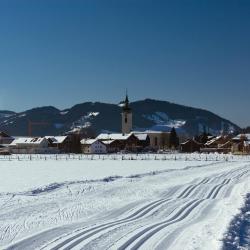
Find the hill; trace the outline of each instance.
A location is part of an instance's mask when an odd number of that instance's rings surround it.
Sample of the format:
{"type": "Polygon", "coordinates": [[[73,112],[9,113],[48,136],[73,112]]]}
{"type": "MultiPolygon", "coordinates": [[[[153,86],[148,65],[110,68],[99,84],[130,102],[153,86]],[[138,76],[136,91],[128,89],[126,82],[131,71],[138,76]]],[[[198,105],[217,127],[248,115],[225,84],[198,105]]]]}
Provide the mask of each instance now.
{"type": "MultiPolygon", "coordinates": [[[[19,136],[24,136],[28,135],[28,127],[29,121],[36,122],[43,122],[47,124],[33,126],[32,131],[32,135],[58,135],[77,127],[79,127],[93,130],[97,134],[104,131],[116,132],[120,132],[121,128],[121,108],[117,105],[98,102],[85,102],[64,110],[60,110],[52,106],[48,106],[31,109],[23,112],[17,113],[10,111],[0,111],[0,130],[4,131],[12,135],[19,136]]],[[[213,134],[218,134],[222,129],[227,132],[240,130],[240,128],[235,124],[211,112],[202,109],[194,108],[163,101],[148,99],[132,102],[131,107],[133,111],[133,122],[134,130],[146,130],[144,129],[169,131],[172,127],[176,128],[178,133],[186,134],[191,136],[204,131],[204,129],[213,134]]]]}

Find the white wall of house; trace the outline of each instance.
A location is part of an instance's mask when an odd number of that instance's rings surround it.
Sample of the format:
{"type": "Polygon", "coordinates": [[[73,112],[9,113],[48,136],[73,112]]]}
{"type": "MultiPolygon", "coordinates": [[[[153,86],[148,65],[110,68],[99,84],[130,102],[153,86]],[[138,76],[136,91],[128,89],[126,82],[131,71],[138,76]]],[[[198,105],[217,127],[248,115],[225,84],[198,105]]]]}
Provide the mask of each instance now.
{"type": "Polygon", "coordinates": [[[107,149],[106,145],[105,145],[101,142],[97,140],[92,143],[90,144],[82,144],[82,152],[86,154],[105,154],[107,153],[107,149]]]}
{"type": "Polygon", "coordinates": [[[95,153],[99,154],[98,153],[102,154],[107,153],[107,149],[106,145],[105,145],[99,141],[94,142],[91,146],[91,149],[92,153],[96,154],[95,153]]]}

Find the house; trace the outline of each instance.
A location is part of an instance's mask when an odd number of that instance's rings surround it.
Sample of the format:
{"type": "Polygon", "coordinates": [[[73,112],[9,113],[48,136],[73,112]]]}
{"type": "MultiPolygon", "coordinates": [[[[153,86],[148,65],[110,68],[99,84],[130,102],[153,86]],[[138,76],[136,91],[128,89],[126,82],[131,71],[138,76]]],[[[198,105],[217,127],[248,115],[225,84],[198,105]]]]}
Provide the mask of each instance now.
{"type": "Polygon", "coordinates": [[[243,153],[248,154],[250,153],[250,141],[244,141],[243,149],[243,153]]]}
{"type": "Polygon", "coordinates": [[[156,150],[169,148],[169,142],[170,134],[169,132],[151,131],[146,131],[142,132],[138,131],[134,131],[128,134],[118,133],[103,133],[99,135],[96,139],[103,141],[109,141],[114,145],[113,141],[117,141],[115,147],[114,146],[110,146],[112,152],[115,152],[113,148],[116,148],[117,152],[123,150],[125,150],[133,152],[137,152],[143,149],[144,148],[150,148],[156,150]]]}
{"type": "Polygon", "coordinates": [[[226,135],[219,135],[221,136],[213,137],[205,143],[203,149],[202,147],[201,152],[212,153],[212,152],[225,153],[229,153],[231,150],[230,143],[231,145],[231,137],[226,135]]]}
{"type": "Polygon", "coordinates": [[[210,141],[215,138],[217,137],[215,136],[214,136],[205,132],[203,132],[203,133],[199,135],[194,138],[196,141],[204,144],[208,142],[209,141],[210,141]]]}
{"type": "Polygon", "coordinates": [[[133,152],[137,152],[139,145],[139,141],[137,137],[133,134],[131,133],[127,134],[117,133],[103,133],[95,138],[103,142],[106,141],[116,141],[117,148],[119,148],[119,150],[117,151],[125,150],[133,152]]]}
{"type": "Polygon", "coordinates": [[[71,153],[71,141],[69,136],[45,136],[45,137],[49,142],[49,147],[57,148],[60,153],[71,153]]]}
{"type": "Polygon", "coordinates": [[[115,153],[121,150],[121,143],[117,140],[103,140],[102,142],[106,145],[107,149],[107,153],[115,153]]]}
{"type": "Polygon", "coordinates": [[[138,143],[138,144],[141,149],[146,148],[148,148],[150,145],[150,138],[147,133],[133,133],[137,138],[139,142],[138,143]]]}
{"type": "Polygon", "coordinates": [[[232,146],[233,144],[231,140],[228,140],[227,142],[218,146],[218,152],[225,153],[230,153],[232,149],[232,146]]]}
{"type": "Polygon", "coordinates": [[[191,139],[187,140],[187,141],[180,144],[180,148],[181,152],[185,152],[189,153],[194,152],[199,152],[200,150],[203,146],[203,144],[198,142],[194,139],[191,139]]]}
{"type": "Polygon", "coordinates": [[[250,153],[249,146],[250,138],[250,134],[240,134],[233,138],[232,139],[232,147],[231,149],[232,153],[250,153]]]}
{"type": "Polygon", "coordinates": [[[87,154],[103,154],[107,153],[107,147],[103,142],[96,139],[85,139],[81,140],[81,147],[82,153],[87,154]]]}
{"type": "Polygon", "coordinates": [[[162,149],[168,149],[170,146],[170,132],[156,131],[151,130],[147,130],[142,132],[136,132],[138,131],[133,132],[133,134],[138,136],[140,134],[146,134],[149,138],[149,147],[155,150],[162,149]]]}
{"type": "Polygon", "coordinates": [[[1,131],[0,134],[0,145],[8,145],[15,139],[4,132],[2,131],[1,131]]]}
{"type": "Polygon", "coordinates": [[[50,148],[49,145],[49,141],[44,137],[18,137],[20,138],[16,138],[9,146],[9,149],[10,153],[19,154],[41,154],[54,153],[58,153],[58,150],[55,148],[50,148]]]}
{"type": "Polygon", "coordinates": [[[239,134],[231,139],[233,140],[231,141],[239,141],[237,142],[242,141],[250,141],[250,134],[246,134],[248,133],[244,134],[239,134]]]}
{"type": "Polygon", "coordinates": [[[212,148],[218,148],[222,145],[229,141],[230,141],[230,137],[228,136],[221,135],[216,137],[215,137],[210,140],[207,141],[204,145],[205,147],[212,148]]]}

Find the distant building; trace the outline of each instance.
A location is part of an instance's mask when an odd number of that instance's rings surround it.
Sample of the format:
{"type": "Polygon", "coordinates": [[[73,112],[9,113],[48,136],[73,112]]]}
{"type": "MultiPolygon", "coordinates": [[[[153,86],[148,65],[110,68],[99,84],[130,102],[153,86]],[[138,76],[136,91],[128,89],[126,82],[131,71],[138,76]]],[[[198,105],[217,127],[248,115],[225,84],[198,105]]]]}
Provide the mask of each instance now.
{"type": "Polygon", "coordinates": [[[4,132],[1,131],[0,134],[0,145],[9,145],[14,139],[15,138],[10,136],[4,132]]]}
{"type": "Polygon", "coordinates": [[[0,132],[0,154],[4,155],[9,154],[9,150],[8,147],[11,142],[14,141],[14,138],[10,136],[4,132],[0,132]]]}
{"type": "Polygon", "coordinates": [[[180,144],[180,148],[181,152],[191,153],[192,152],[200,152],[200,150],[203,146],[203,144],[198,142],[194,139],[191,139],[187,140],[187,141],[180,144]]]}
{"type": "Polygon", "coordinates": [[[139,142],[138,144],[141,149],[146,148],[150,146],[150,138],[147,133],[134,133],[133,131],[133,133],[137,138],[139,142]]]}
{"type": "Polygon", "coordinates": [[[107,153],[107,146],[102,142],[96,139],[85,139],[81,140],[81,147],[82,153],[87,154],[103,154],[107,153]]]}
{"type": "Polygon", "coordinates": [[[58,149],[59,152],[62,153],[71,153],[71,145],[72,143],[69,136],[47,136],[45,137],[49,142],[49,147],[52,147],[58,149]]]}
{"type": "Polygon", "coordinates": [[[49,147],[49,141],[44,137],[18,137],[20,138],[16,138],[9,146],[9,149],[10,153],[19,154],[41,154],[58,153],[58,149],[49,147]]]}
{"type": "Polygon", "coordinates": [[[248,154],[250,153],[250,141],[244,141],[243,149],[243,153],[248,154]]]}
{"type": "Polygon", "coordinates": [[[218,152],[219,153],[227,153],[231,152],[231,137],[230,137],[226,135],[220,135],[218,136],[210,137],[206,143],[204,143],[204,147],[201,148],[201,152],[208,153],[218,152]]]}
{"type": "Polygon", "coordinates": [[[231,139],[229,137],[224,135],[220,135],[220,136],[215,137],[210,140],[207,141],[204,145],[205,147],[210,148],[218,148],[222,145],[223,145],[231,139]]]}
{"type": "Polygon", "coordinates": [[[161,149],[168,149],[170,146],[170,132],[163,132],[159,131],[145,130],[147,131],[139,132],[135,132],[137,131],[131,132],[136,136],[137,136],[141,134],[143,135],[147,135],[149,139],[149,143],[148,147],[149,147],[156,150],[161,149]]]}
{"type": "Polygon", "coordinates": [[[222,153],[230,153],[232,150],[232,146],[233,144],[230,138],[229,140],[224,143],[225,144],[220,144],[219,143],[217,152],[222,153]]]}
{"type": "Polygon", "coordinates": [[[240,134],[233,138],[232,139],[232,153],[236,154],[238,153],[242,153],[249,154],[250,152],[250,146],[249,148],[250,140],[250,134],[240,134]]]}
{"type": "Polygon", "coordinates": [[[120,151],[122,146],[120,142],[121,141],[115,140],[103,140],[102,142],[106,145],[107,151],[107,153],[115,153],[120,151]]]}
{"type": "MultiPolygon", "coordinates": [[[[108,141],[116,141],[115,148],[118,149],[117,152],[120,151],[125,150],[133,152],[137,152],[139,145],[139,141],[137,137],[133,134],[131,133],[127,134],[117,133],[102,133],[95,139],[97,139],[103,142],[108,141]]],[[[113,144],[114,146],[114,142],[112,142],[113,144]]]]}

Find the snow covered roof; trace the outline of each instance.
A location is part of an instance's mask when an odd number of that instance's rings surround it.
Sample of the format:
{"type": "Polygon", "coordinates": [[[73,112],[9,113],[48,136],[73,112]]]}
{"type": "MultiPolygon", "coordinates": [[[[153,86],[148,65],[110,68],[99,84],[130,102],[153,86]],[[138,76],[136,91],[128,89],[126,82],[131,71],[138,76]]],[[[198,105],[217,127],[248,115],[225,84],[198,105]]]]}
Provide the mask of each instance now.
{"type": "Polygon", "coordinates": [[[134,133],[135,136],[141,141],[145,141],[147,139],[148,135],[149,134],[143,133],[138,133],[140,134],[134,133]]]}
{"type": "Polygon", "coordinates": [[[67,138],[67,136],[55,136],[54,138],[56,139],[57,143],[63,143],[67,138]]]}
{"type": "Polygon", "coordinates": [[[248,141],[250,141],[250,134],[240,134],[238,135],[232,139],[235,140],[242,140],[240,139],[244,138],[248,141]]]}
{"type": "Polygon", "coordinates": [[[202,145],[203,144],[199,142],[194,139],[188,139],[188,140],[182,143],[179,144],[184,145],[191,143],[189,142],[192,142],[198,145],[202,145]]]}
{"type": "Polygon", "coordinates": [[[210,135],[212,136],[207,136],[208,140],[210,140],[216,137],[217,136],[210,135]]]}
{"type": "Polygon", "coordinates": [[[98,141],[97,139],[82,139],[81,142],[81,144],[90,145],[98,141]]]}
{"type": "Polygon", "coordinates": [[[109,134],[107,133],[102,133],[95,139],[102,140],[126,140],[133,134],[129,133],[131,134],[114,133],[109,134]]]}
{"type": "Polygon", "coordinates": [[[214,138],[205,143],[205,145],[209,145],[208,146],[212,144],[218,140],[222,138],[222,136],[218,136],[214,138]]]}
{"type": "Polygon", "coordinates": [[[41,144],[44,140],[48,140],[46,138],[42,137],[18,137],[20,138],[16,138],[10,145],[26,144],[41,144]]]}
{"type": "Polygon", "coordinates": [[[53,144],[60,144],[64,142],[67,138],[67,136],[45,136],[46,139],[50,139],[51,140],[53,144]]]}
{"type": "Polygon", "coordinates": [[[114,142],[116,140],[105,140],[101,142],[105,144],[108,145],[114,142]]]}

